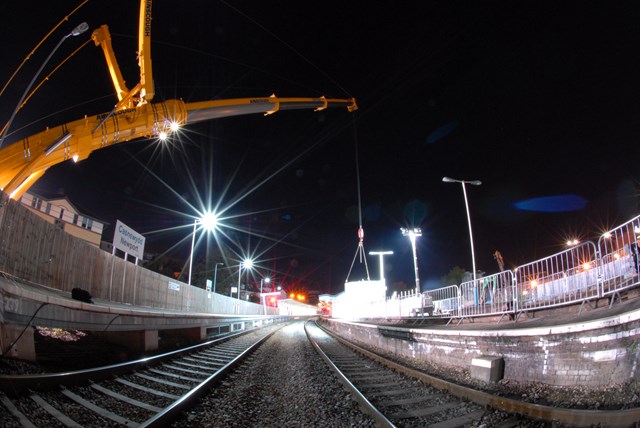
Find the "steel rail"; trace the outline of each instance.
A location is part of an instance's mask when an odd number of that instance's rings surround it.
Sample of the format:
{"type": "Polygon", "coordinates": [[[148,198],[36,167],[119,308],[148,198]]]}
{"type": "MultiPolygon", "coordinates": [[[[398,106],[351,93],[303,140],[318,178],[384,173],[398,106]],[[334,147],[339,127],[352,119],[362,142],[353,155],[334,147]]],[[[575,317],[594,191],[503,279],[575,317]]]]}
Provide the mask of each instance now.
{"type": "Polygon", "coordinates": [[[315,339],[312,338],[307,328],[307,324],[312,321],[310,320],[305,323],[304,329],[308,339],[318,353],[337,377],[342,384],[347,388],[354,398],[359,404],[363,412],[371,416],[375,421],[377,426],[383,428],[395,428],[395,425],[384,416],[351,382],[333,362],[319,346],[315,339]]]}
{"type": "Polygon", "coordinates": [[[509,398],[498,396],[454,383],[446,380],[429,375],[423,372],[391,360],[383,356],[355,344],[337,335],[316,322],[317,326],[344,345],[375,361],[379,362],[393,369],[431,385],[436,388],[450,393],[458,397],[483,405],[507,412],[545,421],[555,421],[581,427],[601,426],[606,427],[629,427],[640,420],[640,408],[617,410],[593,410],[562,408],[526,402],[509,398]]]}
{"type": "Polygon", "coordinates": [[[278,330],[274,330],[256,342],[240,354],[235,358],[177,400],[151,418],[139,425],[140,428],[146,428],[165,427],[176,420],[182,412],[192,407],[204,396],[208,393],[211,387],[221,379],[225,377],[243,361],[254,352],[269,338],[278,330]]]}
{"type": "Polygon", "coordinates": [[[185,353],[189,353],[215,344],[219,344],[253,331],[249,330],[236,333],[185,348],[128,362],[116,364],[95,368],[66,372],[30,375],[0,375],[0,390],[8,394],[21,393],[30,390],[42,391],[51,389],[58,386],[72,386],[86,383],[87,379],[101,380],[112,376],[130,372],[143,367],[155,365],[163,361],[171,359],[185,353]]]}

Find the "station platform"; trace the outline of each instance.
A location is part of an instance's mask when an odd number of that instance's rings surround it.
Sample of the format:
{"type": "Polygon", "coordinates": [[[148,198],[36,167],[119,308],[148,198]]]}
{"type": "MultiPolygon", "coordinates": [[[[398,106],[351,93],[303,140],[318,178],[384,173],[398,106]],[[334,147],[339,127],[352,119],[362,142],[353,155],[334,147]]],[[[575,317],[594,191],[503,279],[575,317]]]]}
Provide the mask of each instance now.
{"type": "Polygon", "coordinates": [[[354,320],[323,318],[322,323],[337,334],[371,349],[403,359],[470,371],[474,360],[503,360],[504,379],[525,382],[541,382],[552,385],[567,386],[590,386],[597,387],[640,380],[640,369],[637,363],[640,358],[640,300],[635,292],[629,292],[610,306],[607,298],[582,305],[566,306],[520,314],[519,319],[511,320],[506,317],[481,317],[458,320],[426,317],[418,321],[409,319],[370,319],[354,320]]]}
{"type": "Polygon", "coordinates": [[[182,335],[186,341],[197,342],[205,339],[209,331],[232,331],[244,329],[248,325],[258,325],[264,322],[274,322],[283,317],[271,315],[239,315],[193,312],[136,306],[95,298],[89,303],[73,299],[71,293],[40,285],[17,280],[12,277],[4,275],[0,277],[0,296],[3,303],[0,307],[0,343],[2,355],[32,361],[36,359],[33,335],[33,326],[90,331],[115,343],[123,344],[137,350],[147,351],[157,349],[160,335],[182,335]]]}

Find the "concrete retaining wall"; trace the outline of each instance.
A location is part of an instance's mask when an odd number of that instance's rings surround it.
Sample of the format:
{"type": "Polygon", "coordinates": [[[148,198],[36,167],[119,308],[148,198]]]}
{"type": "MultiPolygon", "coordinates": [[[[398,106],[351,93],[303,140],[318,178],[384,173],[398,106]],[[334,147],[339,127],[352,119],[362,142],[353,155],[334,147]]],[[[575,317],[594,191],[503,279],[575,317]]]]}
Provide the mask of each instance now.
{"type": "Polygon", "coordinates": [[[461,327],[442,327],[435,329],[404,329],[330,319],[324,319],[322,323],[338,334],[382,353],[469,370],[473,359],[485,355],[504,357],[504,379],[529,382],[536,381],[553,385],[576,386],[601,386],[640,380],[638,364],[640,356],[640,309],[626,314],[594,321],[571,325],[505,330],[465,330],[461,327]]]}
{"type": "MultiPolygon", "coordinates": [[[[264,315],[264,308],[260,305],[209,292],[148,270],[110,254],[88,243],[70,235],[57,226],[49,223],[15,201],[3,201],[0,207],[0,270],[27,281],[68,292],[77,287],[87,290],[93,297],[118,302],[147,307],[199,312],[253,315],[264,315]]],[[[267,307],[267,314],[276,315],[277,308],[267,307]]]]}

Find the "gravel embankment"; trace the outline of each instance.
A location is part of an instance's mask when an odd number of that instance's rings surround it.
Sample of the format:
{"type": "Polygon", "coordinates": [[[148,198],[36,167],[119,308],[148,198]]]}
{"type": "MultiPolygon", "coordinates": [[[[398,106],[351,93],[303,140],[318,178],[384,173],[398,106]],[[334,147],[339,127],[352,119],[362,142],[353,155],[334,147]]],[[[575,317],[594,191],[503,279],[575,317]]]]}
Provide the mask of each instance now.
{"type": "Polygon", "coordinates": [[[361,412],[344,387],[334,376],[330,376],[325,364],[305,337],[303,322],[298,322],[282,328],[272,339],[267,341],[251,358],[249,363],[202,400],[201,404],[187,413],[182,420],[173,425],[178,428],[209,427],[364,427],[374,427],[373,419],[361,412]]]}

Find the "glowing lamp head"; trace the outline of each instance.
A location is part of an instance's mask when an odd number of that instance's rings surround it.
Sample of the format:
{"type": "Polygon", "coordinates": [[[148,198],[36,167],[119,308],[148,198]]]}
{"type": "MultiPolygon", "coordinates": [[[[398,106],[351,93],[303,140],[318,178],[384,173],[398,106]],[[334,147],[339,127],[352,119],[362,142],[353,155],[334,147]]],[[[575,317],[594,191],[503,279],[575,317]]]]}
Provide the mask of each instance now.
{"type": "Polygon", "coordinates": [[[218,224],[218,218],[216,214],[212,212],[208,212],[204,214],[200,220],[200,223],[205,230],[211,231],[215,230],[218,224]]]}

